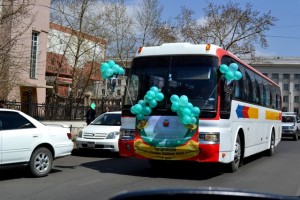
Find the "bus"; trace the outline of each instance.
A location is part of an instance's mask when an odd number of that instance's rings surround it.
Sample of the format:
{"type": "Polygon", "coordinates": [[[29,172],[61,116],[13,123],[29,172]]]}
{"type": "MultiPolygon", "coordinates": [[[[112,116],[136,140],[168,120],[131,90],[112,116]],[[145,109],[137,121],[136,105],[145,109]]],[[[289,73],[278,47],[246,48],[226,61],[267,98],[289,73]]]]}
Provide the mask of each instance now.
{"type": "Polygon", "coordinates": [[[262,152],[270,156],[274,154],[275,148],[281,140],[282,97],[279,85],[260,72],[229,52],[216,45],[210,44],[167,43],[159,46],[140,47],[132,61],[132,65],[129,72],[123,101],[119,142],[119,154],[123,157],[132,157],[149,160],[150,164],[154,166],[159,166],[166,161],[192,161],[204,163],[220,163],[232,172],[236,171],[243,163],[244,158],[262,152]],[[225,65],[230,67],[233,62],[240,75],[239,79],[223,73],[220,67],[225,65]],[[195,108],[199,108],[199,112],[194,113],[195,108]]]}

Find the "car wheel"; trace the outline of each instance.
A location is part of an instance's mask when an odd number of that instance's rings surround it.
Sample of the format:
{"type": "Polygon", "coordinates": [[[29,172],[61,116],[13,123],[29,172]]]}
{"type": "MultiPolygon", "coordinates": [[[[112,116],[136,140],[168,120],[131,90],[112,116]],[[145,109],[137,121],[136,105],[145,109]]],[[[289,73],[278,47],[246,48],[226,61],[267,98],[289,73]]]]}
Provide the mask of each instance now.
{"type": "Polygon", "coordinates": [[[271,135],[270,145],[269,149],[267,151],[267,155],[269,156],[273,156],[275,152],[275,134],[273,131],[271,135]]]}
{"type": "Polygon", "coordinates": [[[240,137],[238,134],[237,137],[235,144],[234,151],[234,160],[232,161],[228,164],[228,168],[230,172],[234,172],[237,171],[240,166],[242,166],[242,147],[240,137]]]}
{"type": "Polygon", "coordinates": [[[43,147],[36,149],[33,153],[30,160],[29,167],[31,174],[35,177],[40,177],[47,176],[51,170],[52,169],[53,159],[52,153],[46,148],[43,147]]]}

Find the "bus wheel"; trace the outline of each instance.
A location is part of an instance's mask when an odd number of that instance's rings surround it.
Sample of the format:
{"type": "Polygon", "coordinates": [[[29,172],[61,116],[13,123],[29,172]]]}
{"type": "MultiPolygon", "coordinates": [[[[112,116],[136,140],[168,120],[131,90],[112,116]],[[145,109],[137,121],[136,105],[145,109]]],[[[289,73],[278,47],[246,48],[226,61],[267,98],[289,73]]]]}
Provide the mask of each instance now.
{"type": "Polygon", "coordinates": [[[275,152],[275,135],[273,131],[272,133],[270,142],[270,146],[268,150],[267,151],[267,155],[269,156],[273,156],[275,152]]]}
{"type": "Polygon", "coordinates": [[[230,162],[228,167],[230,172],[234,172],[238,170],[239,166],[241,166],[242,162],[242,147],[240,137],[238,134],[237,137],[235,144],[234,155],[234,160],[230,162]]]}

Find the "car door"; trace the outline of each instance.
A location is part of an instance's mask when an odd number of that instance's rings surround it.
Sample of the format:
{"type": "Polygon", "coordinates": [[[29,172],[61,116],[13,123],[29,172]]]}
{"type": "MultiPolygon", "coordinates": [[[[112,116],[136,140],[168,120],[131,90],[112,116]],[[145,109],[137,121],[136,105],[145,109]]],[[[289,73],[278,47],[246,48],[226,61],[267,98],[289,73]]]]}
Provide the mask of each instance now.
{"type": "Polygon", "coordinates": [[[40,136],[36,127],[27,119],[23,116],[17,112],[4,111],[0,113],[0,121],[2,122],[1,139],[2,145],[1,143],[1,148],[2,164],[19,163],[24,162],[28,162],[30,158],[33,148],[39,140],[40,136]]]}

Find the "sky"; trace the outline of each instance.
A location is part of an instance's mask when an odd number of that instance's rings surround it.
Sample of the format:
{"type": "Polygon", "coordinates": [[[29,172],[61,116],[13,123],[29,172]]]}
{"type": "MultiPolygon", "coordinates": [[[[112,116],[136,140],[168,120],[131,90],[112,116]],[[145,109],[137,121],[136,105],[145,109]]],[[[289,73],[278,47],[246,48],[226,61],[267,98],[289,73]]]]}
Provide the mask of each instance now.
{"type": "MultiPolygon", "coordinates": [[[[264,33],[267,35],[268,47],[264,49],[257,45],[256,54],[260,56],[300,57],[300,0],[247,0],[231,0],[231,2],[235,3],[239,3],[241,8],[245,8],[245,4],[248,2],[253,5],[253,9],[258,11],[261,13],[266,13],[271,10],[271,15],[277,18],[278,20],[275,24],[275,26],[272,26],[270,30],[264,33]]],[[[163,15],[163,19],[167,20],[168,19],[176,17],[180,12],[182,7],[184,6],[195,11],[194,17],[201,19],[203,16],[203,8],[207,6],[207,2],[212,2],[216,4],[224,4],[230,0],[228,0],[160,0],[159,2],[164,6],[163,15]]],[[[127,0],[127,4],[131,6],[143,2],[140,0],[127,0]]]]}

